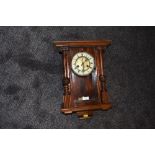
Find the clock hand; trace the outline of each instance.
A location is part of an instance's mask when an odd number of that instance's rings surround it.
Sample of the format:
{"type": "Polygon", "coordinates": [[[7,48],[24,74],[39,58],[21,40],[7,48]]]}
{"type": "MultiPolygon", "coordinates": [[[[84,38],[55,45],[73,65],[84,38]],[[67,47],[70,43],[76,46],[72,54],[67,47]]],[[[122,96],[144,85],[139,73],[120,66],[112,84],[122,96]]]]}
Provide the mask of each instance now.
{"type": "Polygon", "coordinates": [[[82,72],[84,73],[84,65],[83,63],[83,68],[82,72]]]}
{"type": "Polygon", "coordinates": [[[82,62],[83,70],[84,73],[84,67],[85,69],[84,65],[86,61],[88,61],[86,58],[85,61],[82,62]]]}
{"type": "MultiPolygon", "coordinates": [[[[80,65],[83,66],[83,70],[84,72],[85,65],[84,64],[88,61],[90,60],[88,59],[87,59],[80,65]]],[[[90,67],[88,64],[87,67],[90,67]]]]}
{"type": "Polygon", "coordinates": [[[84,60],[83,62],[83,58],[82,56],[82,61],[81,66],[83,66],[84,60]]]}
{"type": "Polygon", "coordinates": [[[88,59],[84,59],[86,60],[84,62],[83,60],[81,66],[85,64],[84,63],[88,61],[88,59]]]}
{"type": "Polygon", "coordinates": [[[81,64],[82,68],[82,72],[84,72],[84,62],[86,61],[83,61],[83,56],[82,58],[82,63],[81,64]]]}

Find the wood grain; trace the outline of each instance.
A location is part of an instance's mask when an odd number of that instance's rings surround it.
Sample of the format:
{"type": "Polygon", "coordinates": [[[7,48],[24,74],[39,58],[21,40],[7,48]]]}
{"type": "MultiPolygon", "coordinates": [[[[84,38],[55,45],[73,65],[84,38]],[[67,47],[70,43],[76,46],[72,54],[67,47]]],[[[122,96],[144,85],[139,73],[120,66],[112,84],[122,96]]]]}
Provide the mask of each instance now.
{"type": "Polygon", "coordinates": [[[61,111],[66,114],[76,112],[78,116],[85,117],[91,115],[94,110],[107,110],[111,108],[112,107],[110,102],[109,101],[108,92],[107,92],[105,75],[104,70],[104,56],[105,50],[110,44],[111,46],[112,41],[108,40],[96,40],[94,41],[55,41],[54,44],[60,50],[63,55],[64,79],[69,80],[69,81],[64,87],[64,96],[63,103],[61,111]],[[72,59],[76,53],[83,51],[86,52],[94,57],[95,63],[95,68],[92,73],[87,76],[79,76],[73,72],[71,66],[72,59]],[[78,99],[82,97],[89,97],[89,100],[80,100],[78,99]]]}

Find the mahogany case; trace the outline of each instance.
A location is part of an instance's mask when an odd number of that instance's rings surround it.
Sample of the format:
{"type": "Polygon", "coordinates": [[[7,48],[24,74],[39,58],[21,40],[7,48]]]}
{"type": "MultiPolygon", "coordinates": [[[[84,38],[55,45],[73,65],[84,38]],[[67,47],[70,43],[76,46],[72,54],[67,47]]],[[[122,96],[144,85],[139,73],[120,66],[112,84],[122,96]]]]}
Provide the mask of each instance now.
{"type": "Polygon", "coordinates": [[[93,110],[107,110],[111,108],[112,106],[109,100],[106,83],[106,79],[104,71],[105,70],[104,65],[104,56],[106,48],[111,45],[112,41],[110,40],[96,40],[94,41],[54,41],[54,44],[59,50],[62,55],[63,61],[64,74],[63,83],[64,89],[63,102],[61,110],[63,113],[68,114],[75,112],[82,118],[87,118],[92,115],[93,110]],[[95,67],[91,74],[87,76],[79,76],[77,75],[72,71],[71,64],[73,56],[79,52],[86,52],[92,56],[94,57],[95,65],[95,67]],[[82,100],[83,97],[87,97],[90,99],[86,100],[82,100]]]}

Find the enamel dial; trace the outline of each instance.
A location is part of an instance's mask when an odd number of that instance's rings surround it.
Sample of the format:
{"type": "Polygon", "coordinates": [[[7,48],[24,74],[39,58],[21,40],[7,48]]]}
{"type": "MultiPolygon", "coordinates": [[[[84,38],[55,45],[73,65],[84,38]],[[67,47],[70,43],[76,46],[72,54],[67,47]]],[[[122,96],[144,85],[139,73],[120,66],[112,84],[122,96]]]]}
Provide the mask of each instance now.
{"type": "Polygon", "coordinates": [[[80,76],[86,76],[92,73],[93,70],[95,65],[94,60],[94,59],[91,55],[86,52],[80,52],[76,54],[75,54],[73,58],[72,59],[72,69],[74,72],[76,74],[80,76]]]}

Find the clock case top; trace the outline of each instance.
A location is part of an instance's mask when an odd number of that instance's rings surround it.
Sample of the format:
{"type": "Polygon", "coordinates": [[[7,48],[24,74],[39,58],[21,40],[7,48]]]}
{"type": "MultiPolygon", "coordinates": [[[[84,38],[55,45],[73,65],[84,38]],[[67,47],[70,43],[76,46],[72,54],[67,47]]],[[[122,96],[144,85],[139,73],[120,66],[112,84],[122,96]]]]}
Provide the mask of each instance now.
{"type": "Polygon", "coordinates": [[[64,75],[64,81],[63,79],[64,89],[64,94],[63,99],[62,112],[67,113],[77,112],[79,115],[79,113],[83,115],[86,114],[90,114],[90,111],[99,109],[106,110],[111,108],[111,104],[109,102],[106,85],[106,81],[104,71],[104,57],[105,49],[109,46],[111,45],[112,41],[108,40],[97,40],[93,41],[55,41],[54,44],[59,50],[63,57],[64,75]],[[84,77],[79,76],[74,73],[71,68],[71,62],[74,55],[79,52],[86,52],[93,56],[95,60],[95,68],[93,72],[89,75],[84,77]],[[84,100],[80,101],[79,98],[85,96],[89,96],[89,100],[84,100]]]}
{"type": "Polygon", "coordinates": [[[61,48],[62,47],[94,47],[92,46],[96,47],[99,46],[103,47],[107,47],[111,45],[112,43],[112,41],[110,40],[92,40],[88,41],[54,41],[54,45],[57,47],[61,48]]]}

